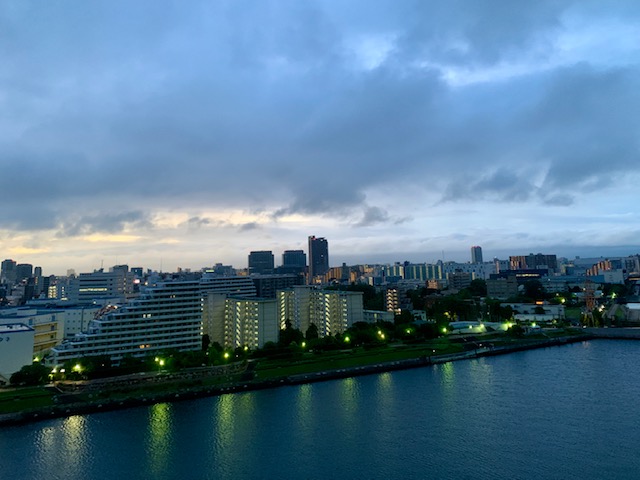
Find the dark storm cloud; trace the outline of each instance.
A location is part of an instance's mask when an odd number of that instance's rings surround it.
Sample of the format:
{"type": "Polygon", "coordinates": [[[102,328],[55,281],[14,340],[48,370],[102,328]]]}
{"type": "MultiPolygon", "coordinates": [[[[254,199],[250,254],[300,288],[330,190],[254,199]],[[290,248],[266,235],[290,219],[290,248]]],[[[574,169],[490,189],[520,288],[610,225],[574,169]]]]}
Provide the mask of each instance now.
{"type": "MultiPolygon", "coordinates": [[[[604,188],[625,173],[638,173],[638,68],[605,68],[582,64],[546,69],[498,81],[459,86],[447,84],[446,69],[489,69],[513,60],[546,61],[556,54],[553,39],[562,32],[566,13],[583,8],[586,16],[599,14],[597,2],[545,1],[516,4],[507,0],[357,3],[305,2],[142,2],[116,9],[111,2],[92,2],[68,8],[62,3],[10,3],[0,13],[0,158],[0,190],[6,198],[21,198],[23,213],[31,212],[29,221],[12,222],[10,213],[0,211],[7,223],[20,228],[48,227],[61,222],[63,235],[115,230],[130,225],[146,225],[151,219],[140,212],[153,208],[265,208],[277,217],[292,213],[359,218],[358,226],[398,221],[367,195],[392,193],[400,185],[430,188],[443,202],[483,198],[495,202],[531,202],[568,206],[584,191],[604,188]],[[387,52],[373,66],[364,64],[362,51],[370,39],[389,43],[387,52]],[[124,199],[114,204],[125,213],[108,212],[118,198],[135,199],[138,212],[131,212],[124,199]],[[94,216],[81,213],[88,204],[97,210],[94,216]],[[45,200],[50,214],[42,214],[45,200]]],[[[206,226],[206,219],[194,215],[189,227],[206,226]]]]}
{"type": "Polygon", "coordinates": [[[541,143],[541,154],[551,159],[551,165],[542,188],[554,191],[568,188],[598,189],[610,185],[615,179],[626,172],[638,171],[640,164],[640,118],[637,113],[640,109],[640,68],[615,69],[601,72],[583,64],[557,72],[552,78],[548,89],[528,117],[526,125],[534,130],[541,143]]]}
{"type": "Polygon", "coordinates": [[[464,178],[459,181],[453,182],[448,185],[445,191],[442,201],[450,201],[471,200],[481,198],[493,197],[495,200],[507,202],[523,202],[529,200],[536,189],[532,184],[523,179],[516,173],[502,169],[477,179],[470,177],[464,178]]]}
{"type": "Polygon", "coordinates": [[[192,229],[199,229],[203,227],[205,227],[211,224],[212,223],[210,219],[199,217],[200,216],[196,216],[188,219],[186,223],[187,228],[192,229]]]}
{"type": "Polygon", "coordinates": [[[241,232],[245,232],[255,230],[257,230],[261,228],[259,224],[255,222],[250,222],[240,225],[238,230],[241,232]]]}
{"type": "Polygon", "coordinates": [[[60,227],[58,233],[58,237],[68,237],[80,235],[89,235],[95,233],[119,233],[126,227],[134,230],[150,228],[152,224],[148,214],[138,211],[131,211],[112,214],[108,213],[102,213],[98,215],[88,215],[63,223],[60,227]]]}
{"type": "Polygon", "coordinates": [[[389,214],[385,210],[378,207],[367,207],[365,211],[364,215],[360,221],[354,225],[360,227],[365,227],[374,225],[379,223],[383,223],[389,221],[389,214]]]}
{"type": "Polygon", "coordinates": [[[403,36],[402,47],[406,56],[417,59],[427,58],[435,61],[460,64],[492,64],[509,57],[529,50],[533,44],[541,43],[546,47],[548,42],[547,37],[560,28],[560,17],[567,7],[576,2],[557,0],[542,0],[525,4],[501,0],[468,1],[454,0],[455,1],[415,2],[411,26],[403,36]]]}

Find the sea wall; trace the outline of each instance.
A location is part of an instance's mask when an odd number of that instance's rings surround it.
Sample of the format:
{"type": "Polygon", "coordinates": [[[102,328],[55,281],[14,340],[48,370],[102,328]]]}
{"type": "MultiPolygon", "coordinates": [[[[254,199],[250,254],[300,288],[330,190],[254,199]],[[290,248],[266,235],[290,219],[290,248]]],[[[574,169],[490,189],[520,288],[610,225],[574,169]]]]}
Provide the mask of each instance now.
{"type": "Polygon", "coordinates": [[[169,391],[164,393],[154,393],[117,400],[107,400],[91,402],[72,402],[11,414],[0,415],[0,425],[12,425],[55,418],[114,410],[133,407],[234,393],[324,381],[420,367],[480,357],[507,354],[513,352],[541,348],[585,341],[597,337],[585,331],[585,335],[580,335],[528,341],[523,343],[519,342],[513,345],[489,347],[484,347],[454,354],[427,356],[410,359],[379,363],[369,365],[294,375],[266,380],[253,380],[217,386],[198,386],[169,391]]]}

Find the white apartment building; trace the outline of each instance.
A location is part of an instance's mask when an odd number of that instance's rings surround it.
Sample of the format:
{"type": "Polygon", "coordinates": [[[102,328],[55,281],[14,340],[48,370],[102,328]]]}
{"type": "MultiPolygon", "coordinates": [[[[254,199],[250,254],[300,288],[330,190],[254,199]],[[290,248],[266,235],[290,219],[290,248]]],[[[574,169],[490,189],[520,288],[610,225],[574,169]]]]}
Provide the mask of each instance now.
{"type": "Polygon", "coordinates": [[[284,324],[288,319],[293,326],[305,333],[311,323],[315,324],[321,337],[343,332],[355,323],[364,321],[363,296],[362,292],[355,292],[317,289],[311,286],[297,286],[290,290],[278,292],[278,311],[281,328],[284,328],[284,324]]]}
{"type": "Polygon", "coordinates": [[[26,325],[18,323],[0,325],[0,381],[7,383],[11,375],[19,370],[26,365],[31,365],[32,361],[32,354],[34,339],[34,330],[30,327],[26,325]]]}
{"type": "Polygon", "coordinates": [[[75,277],[68,278],[68,286],[61,285],[60,294],[70,301],[77,303],[89,303],[98,302],[104,304],[109,302],[116,303],[123,302],[133,296],[134,275],[130,272],[122,270],[117,270],[110,272],[104,272],[82,273],[75,277]]]}
{"type": "Polygon", "coordinates": [[[231,296],[223,293],[205,292],[203,299],[203,333],[208,335],[211,341],[220,343],[224,347],[238,348],[236,347],[262,348],[266,342],[278,342],[280,326],[276,299],[269,299],[231,296]]]}
{"type": "Polygon", "coordinates": [[[119,361],[126,355],[139,357],[172,349],[185,350],[196,350],[201,348],[202,310],[200,281],[166,281],[145,289],[137,299],[124,306],[106,306],[90,324],[86,332],[80,333],[52,349],[49,363],[60,364],[71,359],[90,356],[107,355],[114,361],[119,361]]]}
{"type": "Polygon", "coordinates": [[[224,308],[219,299],[231,294],[240,297],[255,297],[256,291],[253,281],[247,277],[223,277],[206,275],[197,280],[164,280],[160,278],[152,285],[141,288],[140,297],[124,305],[109,305],[103,308],[82,332],[67,340],[52,350],[52,363],[59,364],[69,359],[99,355],[109,355],[113,361],[120,361],[125,354],[140,357],[169,349],[194,350],[201,348],[203,331],[208,333],[211,338],[218,338],[220,325],[212,322],[224,308]]]}
{"type": "Polygon", "coordinates": [[[22,307],[18,307],[0,310],[0,325],[14,323],[21,323],[31,327],[34,331],[32,350],[34,356],[40,356],[53,347],[61,343],[63,339],[74,335],[86,329],[96,313],[101,309],[97,306],[46,306],[29,305],[22,307]]]}

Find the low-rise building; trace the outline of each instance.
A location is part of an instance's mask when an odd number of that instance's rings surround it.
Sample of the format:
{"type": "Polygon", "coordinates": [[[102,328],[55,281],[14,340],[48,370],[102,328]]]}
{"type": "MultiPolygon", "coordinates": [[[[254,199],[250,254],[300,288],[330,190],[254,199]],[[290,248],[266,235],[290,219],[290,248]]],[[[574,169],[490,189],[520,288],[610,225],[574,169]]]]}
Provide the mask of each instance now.
{"type": "Polygon", "coordinates": [[[12,374],[20,370],[23,366],[31,364],[33,357],[34,329],[26,325],[18,323],[0,325],[0,382],[4,383],[8,383],[12,374]]]}

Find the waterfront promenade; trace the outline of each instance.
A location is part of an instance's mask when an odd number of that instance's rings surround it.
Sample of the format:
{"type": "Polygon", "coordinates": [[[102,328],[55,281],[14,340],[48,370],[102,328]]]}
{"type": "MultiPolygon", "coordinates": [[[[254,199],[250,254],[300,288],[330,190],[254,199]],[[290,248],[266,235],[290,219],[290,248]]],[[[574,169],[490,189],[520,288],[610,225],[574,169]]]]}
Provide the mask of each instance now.
{"type": "Polygon", "coordinates": [[[591,336],[595,338],[614,339],[633,339],[640,340],[640,326],[635,328],[587,328],[583,329],[586,334],[591,336]]]}
{"type": "Polygon", "coordinates": [[[32,410],[0,415],[0,425],[16,424],[80,414],[85,414],[167,402],[214,396],[224,394],[273,388],[381,373],[391,371],[409,369],[486,356],[500,355],[518,351],[542,348],[585,341],[597,337],[587,332],[579,332],[581,334],[543,339],[523,339],[511,345],[483,345],[457,353],[419,357],[344,368],[328,369],[307,373],[287,375],[265,379],[257,379],[242,381],[232,381],[217,385],[183,385],[177,388],[173,385],[167,385],[166,391],[159,391],[133,394],[124,398],[87,401],[78,396],[67,393],[58,397],[58,404],[32,410]]]}

